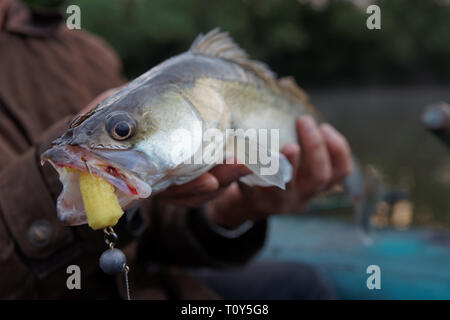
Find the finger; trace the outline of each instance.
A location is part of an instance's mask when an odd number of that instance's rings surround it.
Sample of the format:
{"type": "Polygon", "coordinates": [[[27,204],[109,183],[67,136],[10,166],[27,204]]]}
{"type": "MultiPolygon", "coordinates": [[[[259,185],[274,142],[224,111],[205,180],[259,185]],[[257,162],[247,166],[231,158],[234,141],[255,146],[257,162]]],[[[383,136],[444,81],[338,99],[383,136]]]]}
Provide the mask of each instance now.
{"type": "Polygon", "coordinates": [[[327,147],[322,134],[313,118],[309,116],[304,116],[297,121],[297,128],[302,151],[301,160],[299,171],[299,179],[305,180],[301,183],[306,183],[305,189],[311,193],[316,193],[326,186],[331,178],[332,174],[332,169],[327,147]]]}
{"type": "Polygon", "coordinates": [[[225,187],[229,185],[233,182],[246,175],[251,173],[250,169],[243,165],[235,163],[236,164],[222,164],[218,165],[211,169],[209,173],[213,175],[218,181],[220,187],[225,187]]]}
{"type": "Polygon", "coordinates": [[[208,204],[206,213],[210,220],[214,223],[223,227],[229,228],[233,228],[252,218],[251,211],[248,207],[248,200],[244,199],[244,196],[241,192],[238,183],[234,182],[218,197],[208,204]]]}
{"type": "Polygon", "coordinates": [[[248,205],[254,208],[258,212],[262,214],[266,214],[279,211],[282,209],[280,208],[286,204],[286,197],[289,193],[275,186],[250,186],[238,180],[237,184],[245,200],[246,199],[250,199],[248,205]]]}
{"type": "Polygon", "coordinates": [[[180,206],[189,207],[197,207],[205,204],[216,198],[223,193],[227,189],[221,188],[216,191],[201,194],[197,195],[187,196],[162,197],[157,198],[162,202],[173,204],[180,206]]]}
{"type": "Polygon", "coordinates": [[[344,136],[338,132],[335,128],[328,124],[322,124],[320,128],[325,140],[330,156],[333,172],[331,180],[332,184],[340,181],[348,175],[349,175],[352,169],[352,162],[351,151],[348,143],[344,136]]]}
{"type": "Polygon", "coordinates": [[[284,154],[291,164],[292,166],[292,176],[291,180],[287,183],[287,188],[291,188],[295,187],[297,174],[300,163],[300,146],[297,144],[289,144],[285,146],[284,146],[281,152],[284,154]]]}
{"type": "Polygon", "coordinates": [[[195,196],[204,193],[208,193],[216,191],[219,187],[219,183],[215,176],[209,173],[205,173],[200,176],[194,180],[183,185],[179,186],[173,186],[164,191],[158,194],[161,197],[182,197],[195,196]]]}

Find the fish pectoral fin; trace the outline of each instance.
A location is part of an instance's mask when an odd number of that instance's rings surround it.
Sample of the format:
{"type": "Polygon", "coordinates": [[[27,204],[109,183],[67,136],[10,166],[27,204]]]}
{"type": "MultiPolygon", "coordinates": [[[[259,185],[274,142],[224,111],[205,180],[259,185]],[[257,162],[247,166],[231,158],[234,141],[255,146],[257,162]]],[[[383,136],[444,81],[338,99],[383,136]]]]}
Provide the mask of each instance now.
{"type": "Polygon", "coordinates": [[[273,168],[269,169],[260,164],[244,164],[254,173],[240,178],[240,181],[250,186],[276,186],[284,190],[286,189],[286,184],[291,180],[292,176],[292,166],[284,155],[280,153],[276,154],[272,153],[273,161],[278,162],[278,170],[275,169],[277,165],[272,163],[273,168]]]}
{"type": "Polygon", "coordinates": [[[284,190],[287,183],[292,179],[292,166],[286,157],[278,151],[270,150],[263,145],[252,139],[247,136],[235,135],[235,141],[234,156],[240,164],[243,164],[252,171],[253,174],[240,178],[240,181],[250,186],[276,186],[284,190]]]}

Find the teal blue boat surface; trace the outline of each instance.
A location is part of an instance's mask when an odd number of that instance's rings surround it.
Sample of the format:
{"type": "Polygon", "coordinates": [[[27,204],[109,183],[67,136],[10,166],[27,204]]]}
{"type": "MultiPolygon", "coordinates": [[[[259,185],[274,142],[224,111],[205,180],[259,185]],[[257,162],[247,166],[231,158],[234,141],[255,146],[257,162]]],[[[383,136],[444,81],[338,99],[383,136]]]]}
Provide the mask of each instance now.
{"type": "Polygon", "coordinates": [[[268,241],[259,259],[284,260],[306,262],[318,268],[319,272],[332,284],[338,297],[342,299],[450,299],[450,231],[421,228],[413,228],[403,231],[391,229],[374,230],[372,236],[372,244],[364,244],[354,224],[335,219],[287,215],[272,219],[270,223],[268,241]],[[370,265],[378,265],[381,270],[381,289],[368,289],[367,280],[370,275],[365,272],[370,265]]]}

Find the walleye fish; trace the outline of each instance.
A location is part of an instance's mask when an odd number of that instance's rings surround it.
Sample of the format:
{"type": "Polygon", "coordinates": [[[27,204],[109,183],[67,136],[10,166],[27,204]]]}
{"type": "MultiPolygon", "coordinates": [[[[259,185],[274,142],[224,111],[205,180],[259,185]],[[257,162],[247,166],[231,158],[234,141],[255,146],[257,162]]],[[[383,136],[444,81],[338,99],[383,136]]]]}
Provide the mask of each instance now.
{"type": "MultiPolygon", "coordinates": [[[[225,33],[216,28],[205,35],[199,34],[188,51],[165,61],[134,80],[90,111],[77,117],[63,135],[54,141],[51,148],[42,154],[41,162],[49,161],[58,172],[64,188],[57,201],[58,216],[63,223],[69,225],[86,224],[86,217],[78,184],[79,170],[87,171],[108,181],[115,187],[115,192],[123,209],[129,208],[138,200],[174,185],[185,184],[212,168],[215,163],[191,162],[186,161],[208,149],[223,158],[237,156],[236,147],[225,148],[241,141],[246,151],[238,160],[248,166],[254,174],[242,178],[242,182],[252,185],[284,187],[291,178],[292,170],[288,160],[278,151],[288,143],[297,142],[295,119],[308,113],[320,121],[320,115],[309,102],[307,96],[291,77],[279,78],[264,64],[253,60],[225,33]],[[268,146],[250,135],[235,132],[229,133],[230,129],[278,129],[278,149],[268,146]],[[278,170],[271,174],[262,174],[265,163],[259,160],[251,162],[251,153],[264,149],[278,165],[278,170]],[[212,129],[224,137],[205,144],[202,138],[205,132],[212,129]],[[71,167],[78,170],[65,170],[71,167]]],[[[354,203],[358,218],[366,230],[378,197],[368,196],[370,183],[366,183],[359,167],[355,161],[355,169],[345,184],[354,203]]]]}

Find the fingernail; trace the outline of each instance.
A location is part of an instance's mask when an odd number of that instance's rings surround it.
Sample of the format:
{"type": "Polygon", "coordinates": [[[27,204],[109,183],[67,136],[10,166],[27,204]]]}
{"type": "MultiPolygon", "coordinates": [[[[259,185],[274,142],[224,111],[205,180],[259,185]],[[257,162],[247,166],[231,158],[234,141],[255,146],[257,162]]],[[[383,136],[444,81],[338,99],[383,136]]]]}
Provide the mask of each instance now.
{"type": "Polygon", "coordinates": [[[295,143],[291,143],[286,145],[282,148],[282,153],[291,154],[295,154],[300,152],[300,146],[297,144],[295,143]]]}
{"type": "Polygon", "coordinates": [[[322,124],[324,125],[321,125],[322,130],[327,138],[330,140],[335,140],[337,137],[337,133],[336,129],[334,129],[331,125],[327,124],[322,124]]]}
{"type": "Polygon", "coordinates": [[[299,120],[306,129],[310,130],[315,126],[315,122],[313,118],[311,116],[308,115],[301,117],[299,120]]]}
{"type": "Polygon", "coordinates": [[[305,116],[303,120],[302,129],[303,133],[307,136],[311,138],[320,138],[320,133],[318,129],[317,125],[315,121],[312,117],[308,116],[305,116]]]}
{"type": "Polygon", "coordinates": [[[212,192],[218,188],[218,183],[215,177],[211,176],[207,176],[209,177],[200,180],[199,182],[192,186],[192,192],[197,194],[198,193],[212,192]]]}
{"type": "Polygon", "coordinates": [[[315,129],[317,126],[316,122],[313,117],[309,116],[305,116],[302,121],[303,121],[303,127],[307,129],[306,130],[310,131],[315,129]]]}

